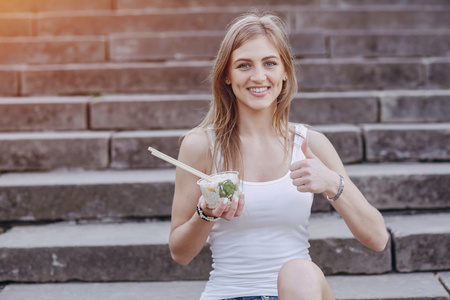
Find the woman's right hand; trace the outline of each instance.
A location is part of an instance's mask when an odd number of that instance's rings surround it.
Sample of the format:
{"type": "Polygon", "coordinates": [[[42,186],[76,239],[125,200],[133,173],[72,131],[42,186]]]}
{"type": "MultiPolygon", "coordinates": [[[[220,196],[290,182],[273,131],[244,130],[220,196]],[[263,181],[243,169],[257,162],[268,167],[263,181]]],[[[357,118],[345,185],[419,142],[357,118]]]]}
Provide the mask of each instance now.
{"type": "Polygon", "coordinates": [[[200,197],[198,205],[201,207],[205,215],[213,217],[219,217],[229,221],[235,217],[239,217],[242,213],[245,203],[245,197],[242,192],[237,199],[239,201],[232,201],[230,205],[228,205],[222,202],[214,209],[208,209],[207,205],[203,196],[200,197]]]}

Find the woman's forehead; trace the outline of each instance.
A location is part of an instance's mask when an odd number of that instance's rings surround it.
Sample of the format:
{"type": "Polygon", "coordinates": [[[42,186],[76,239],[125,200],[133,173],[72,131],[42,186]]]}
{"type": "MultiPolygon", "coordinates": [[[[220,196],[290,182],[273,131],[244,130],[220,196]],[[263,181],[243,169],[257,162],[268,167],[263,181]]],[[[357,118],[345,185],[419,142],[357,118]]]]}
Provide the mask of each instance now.
{"type": "Polygon", "coordinates": [[[256,37],[245,42],[238,48],[234,50],[231,54],[231,62],[241,59],[251,59],[251,60],[260,58],[269,57],[280,57],[278,50],[272,42],[265,36],[261,35],[261,36],[256,37]]]}

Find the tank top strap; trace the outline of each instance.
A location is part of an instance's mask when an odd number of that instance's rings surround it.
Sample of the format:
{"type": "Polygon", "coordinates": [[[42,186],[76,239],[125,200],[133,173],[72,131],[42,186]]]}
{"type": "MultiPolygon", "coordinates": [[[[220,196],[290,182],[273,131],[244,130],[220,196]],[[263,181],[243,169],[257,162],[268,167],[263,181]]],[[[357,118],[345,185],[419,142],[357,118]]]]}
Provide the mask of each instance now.
{"type": "Polygon", "coordinates": [[[300,160],[305,159],[304,153],[301,149],[302,142],[306,139],[307,135],[307,129],[305,125],[301,124],[296,124],[295,126],[294,145],[293,144],[292,161],[290,162],[294,162],[300,160]]]}

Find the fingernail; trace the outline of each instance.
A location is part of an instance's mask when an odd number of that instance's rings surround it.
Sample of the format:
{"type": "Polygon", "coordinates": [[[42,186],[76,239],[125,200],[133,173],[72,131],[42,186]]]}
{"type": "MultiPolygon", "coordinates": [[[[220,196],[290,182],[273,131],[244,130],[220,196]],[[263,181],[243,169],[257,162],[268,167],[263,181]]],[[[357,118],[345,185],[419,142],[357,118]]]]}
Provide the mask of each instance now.
{"type": "Polygon", "coordinates": [[[223,201],[224,204],[227,204],[228,200],[228,198],[225,198],[223,201]]]}
{"type": "Polygon", "coordinates": [[[239,197],[235,197],[234,202],[237,203],[239,201],[240,195],[239,197]]]}
{"type": "Polygon", "coordinates": [[[204,205],[203,201],[200,205],[200,206],[203,210],[204,207],[204,205]]]}

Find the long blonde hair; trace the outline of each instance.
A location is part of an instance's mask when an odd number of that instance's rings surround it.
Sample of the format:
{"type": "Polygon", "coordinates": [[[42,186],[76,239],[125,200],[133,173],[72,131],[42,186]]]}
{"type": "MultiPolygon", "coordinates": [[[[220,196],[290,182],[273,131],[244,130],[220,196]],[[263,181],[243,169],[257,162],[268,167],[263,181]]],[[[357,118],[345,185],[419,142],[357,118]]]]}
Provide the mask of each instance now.
{"type": "Polygon", "coordinates": [[[275,47],[279,53],[287,75],[287,80],[283,82],[283,86],[277,101],[277,107],[272,118],[272,125],[275,130],[284,140],[285,154],[288,155],[291,147],[291,143],[289,131],[289,117],[290,105],[297,91],[297,82],[295,77],[294,62],[285,24],[279,17],[271,14],[248,13],[235,19],[229,26],[216,57],[212,73],[212,82],[213,98],[209,111],[203,121],[197,128],[213,128],[215,137],[214,141],[212,158],[216,171],[237,170],[242,174],[243,169],[242,154],[240,150],[241,143],[239,137],[237,101],[230,85],[225,83],[228,72],[229,63],[232,52],[240,47],[246,42],[261,36],[266,37],[275,47]]]}

